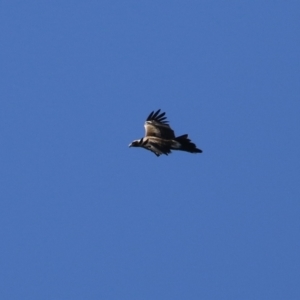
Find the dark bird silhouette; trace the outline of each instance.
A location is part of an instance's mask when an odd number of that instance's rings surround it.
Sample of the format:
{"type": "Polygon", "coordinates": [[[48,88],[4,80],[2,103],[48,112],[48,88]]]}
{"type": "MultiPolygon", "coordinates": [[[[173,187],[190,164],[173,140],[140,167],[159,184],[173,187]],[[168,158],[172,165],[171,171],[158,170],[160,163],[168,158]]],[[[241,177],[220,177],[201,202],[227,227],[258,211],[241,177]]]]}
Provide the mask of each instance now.
{"type": "Polygon", "coordinates": [[[157,156],[163,154],[167,155],[171,153],[171,150],[177,150],[184,151],[192,153],[202,153],[202,150],[198,149],[194,143],[188,138],[188,133],[177,137],[176,138],[174,132],[169,125],[166,119],[165,112],[161,113],[159,108],[156,112],[152,111],[146,120],[144,125],[145,129],[145,136],[138,140],[134,140],[128,147],[141,147],[153,152],[157,156]]]}

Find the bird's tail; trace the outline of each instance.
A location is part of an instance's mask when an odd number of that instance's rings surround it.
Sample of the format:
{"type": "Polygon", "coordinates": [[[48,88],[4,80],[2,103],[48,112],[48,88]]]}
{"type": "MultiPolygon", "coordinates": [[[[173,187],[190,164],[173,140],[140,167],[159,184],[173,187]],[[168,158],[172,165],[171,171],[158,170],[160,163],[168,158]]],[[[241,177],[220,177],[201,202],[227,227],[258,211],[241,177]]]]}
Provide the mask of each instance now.
{"type": "Polygon", "coordinates": [[[202,153],[202,150],[197,148],[195,144],[191,142],[192,141],[188,138],[188,134],[185,134],[175,138],[176,143],[178,146],[171,149],[178,150],[189,152],[192,153],[202,153]]]}

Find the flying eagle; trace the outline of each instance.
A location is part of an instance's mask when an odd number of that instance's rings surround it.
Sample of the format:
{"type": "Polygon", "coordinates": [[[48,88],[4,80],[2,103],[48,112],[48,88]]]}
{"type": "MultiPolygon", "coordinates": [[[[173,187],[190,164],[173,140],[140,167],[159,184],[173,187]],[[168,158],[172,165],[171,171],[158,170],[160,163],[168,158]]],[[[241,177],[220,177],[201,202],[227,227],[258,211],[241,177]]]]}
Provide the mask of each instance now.
{"type": "Polygon", "coordinates": [[[161,113],[159,108],[156,112],[152,111],[146,120],[144,125],[145,129],[145,137],[138,140],[134,140],[128,147],[141,147],[153,152],[157,156],[163,154],[167,155],[171,153],[171,150],[179,150],[188,152],[193,153],[202,153],[202,150],[198,149],[194,143],[193,144],[189,138],[187,133],[176,138],[174,132],[169,125],[166,119],[165,112],[161,113]]]}

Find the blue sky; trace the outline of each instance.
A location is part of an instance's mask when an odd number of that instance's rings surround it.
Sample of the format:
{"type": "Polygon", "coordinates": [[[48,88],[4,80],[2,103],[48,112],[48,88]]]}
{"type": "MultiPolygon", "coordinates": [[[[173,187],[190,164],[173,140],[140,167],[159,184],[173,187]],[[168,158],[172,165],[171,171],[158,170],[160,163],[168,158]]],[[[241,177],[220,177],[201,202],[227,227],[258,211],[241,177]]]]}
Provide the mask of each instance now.
{"type": "Polygon", "coordinates": [[[0,299],[282,299],[300,299],[299,273],[300,265],[300,159],[300,46],[299,1],[0,1],[1,48],[0,131],[1,140],[0,155],[0,238],[1,244],[0,299]],[[127,147],[131,141],[144,135],[143,123],[150,112],[160,108],[165,111],[177,135],[188,133],[203,153],[196,155],[180,152],[158,158],[147,150],[127,147]]]}

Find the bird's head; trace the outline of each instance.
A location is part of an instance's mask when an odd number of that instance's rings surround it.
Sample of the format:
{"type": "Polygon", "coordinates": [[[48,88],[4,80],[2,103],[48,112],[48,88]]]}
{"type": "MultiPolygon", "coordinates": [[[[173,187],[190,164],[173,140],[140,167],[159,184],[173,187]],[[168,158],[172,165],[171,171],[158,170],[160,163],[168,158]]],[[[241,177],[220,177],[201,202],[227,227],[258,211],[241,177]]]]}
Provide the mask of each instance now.
{"type": "Polygon", "coordinates": [[[139,147],[139,140],[134,140],[133,142],[129,144],[129,147],[139,147]]]}
{"type": "Polygon", "coordinates": [[[142,138],[139,140],[134,140],[130,145],[129,143],[129,147],[143,147],[147,142],[147,140],[143,141],[145,140],[142,138]]]}

